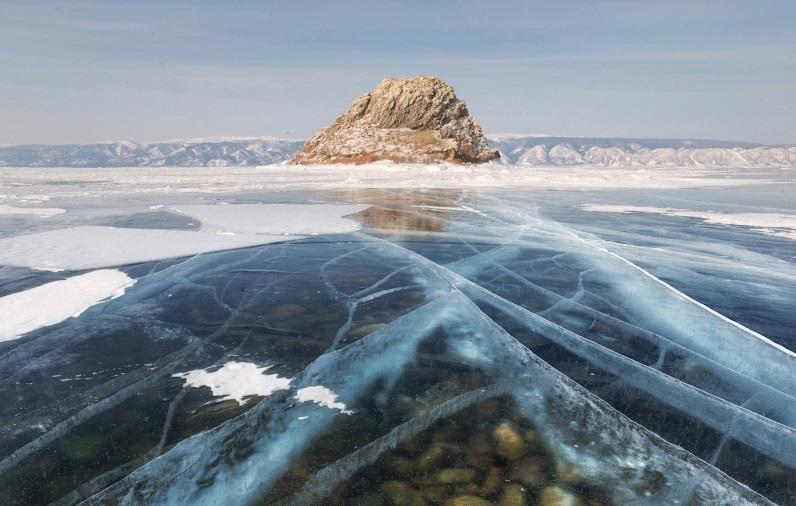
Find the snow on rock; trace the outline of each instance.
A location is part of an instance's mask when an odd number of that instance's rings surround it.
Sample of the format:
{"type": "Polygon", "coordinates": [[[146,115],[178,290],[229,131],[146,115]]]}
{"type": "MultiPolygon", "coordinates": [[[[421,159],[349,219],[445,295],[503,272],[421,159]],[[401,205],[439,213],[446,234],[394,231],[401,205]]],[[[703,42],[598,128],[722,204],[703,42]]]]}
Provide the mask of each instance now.
{"type": "Polygon", "coordinates": [[[39,208],[17,207],[6,205],[0,205],[0,215],[31,215],[46,218],[67,212],[63,209],[57,208],[39,208]]]}
{"type": "Polygon", "coordinates": [[[217,400],[234,400],[239,404],[243,404],[245,398],[253,396],[267,396],[277,391],[287,389],[292,379],[281,377],[277,374],[263,374],[272,366],[258,366],[254,363],[231,361],[225,363],[221,368],[211,371],[200,369],[172,375],[186,380],[186,385],[194,388],[209,387],[214,397],[221,397],[217,400]]]}
{"type": "Polygon", "coordinates": [[[298,390],[294,398],[301,402],[312,402],[330,409],[337,410],[345,414],[353,414],[353,411],[347,409],[346,405],[341,402],[337,402],[337,394],[325,387],[321,386],[309,386],[298,390]]]}
{"type": "Polygon", "coordinates": [[[127,288],[134,284],[135,280],[120,271],[105,269],[91,272],[56,281],[5,296],[0,298],[0,342],[16,339],[27,333],[42,327],[49,326],[79,315],[89,308],[101,302],[122,296],[127,288]]]}
{"type": "Polygon", "coordinates": [[[490,147],[475,119],[470,115],[464,102],[457,98],[452,87],[439,78],[417,76],[405,79],[388,78],[383,80],[374,90],[356,99],[349,110],[306,142],[304,146],[289,162],[295,164],[359,164],[382,160],[401,162],[427,163],[441,161],[479,163],[499,159],[498,151],[490,147]]]}
{"type": "Polygon", "coordinates": [[[586,204],[579,207],[587,211],[617,213],[647,213],[663,215],[698,219],[711,224],[749,227],[766,234],[770,235],[796,239],[796,214],[758,213],[726,213],[711,211],[694,211],[690,210],[644,206],[586,204]]]}

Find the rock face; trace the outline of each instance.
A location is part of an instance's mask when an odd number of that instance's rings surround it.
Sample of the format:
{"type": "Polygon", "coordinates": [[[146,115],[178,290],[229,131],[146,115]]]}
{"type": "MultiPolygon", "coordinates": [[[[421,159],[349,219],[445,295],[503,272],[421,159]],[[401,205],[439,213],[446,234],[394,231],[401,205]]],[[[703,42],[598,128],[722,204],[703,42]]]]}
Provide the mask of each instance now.
{"type": "Polygon", "coordinates": [[[480,163],[500,158],[499,152],[491,148],[474,118],[469,115],[466,105],[456,97],[453,88],[438,78],[418,76],[406,79],[384,79],[373,91],[356,99],[350,109],[307,141],[302,149],[289,162],[295,164],[367,163],[379,160],[422,163],[445,161],[465,163],[480,163]]]}

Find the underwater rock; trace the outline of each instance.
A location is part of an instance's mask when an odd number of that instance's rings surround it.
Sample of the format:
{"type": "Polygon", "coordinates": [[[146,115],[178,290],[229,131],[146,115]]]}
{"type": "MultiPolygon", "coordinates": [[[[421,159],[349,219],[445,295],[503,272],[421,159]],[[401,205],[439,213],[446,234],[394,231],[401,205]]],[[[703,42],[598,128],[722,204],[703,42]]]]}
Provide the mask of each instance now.
{"type": "Polygon", "coordinates": [[[484,479],[481,486],[480,495],[487,496],[494,494],[499,488],[503,479],[501,468],[493,466],[486,471],[484,479]]]}
{"type": "Polygon", "coordinates": [[[448,500],[444,504],[444,506],[491,506],[491,503],[488,501],[480,498],[476,496],[465,495],[461,496],[458,496],[448,500]]]}
{"type": "Polygon", "coordinates": [[[540,493],[538,503],[541,506],[579,506],[581,503],[580,499],[576,496],[558,487],[545,487],[540,493]]]}
{"type": "Polygon", "coordinates": [[[439,78],[418,76],[406,79],[390,78],[384,80],[370,93],[358,97],[346,112],[307,141],[302,149],[290,160],[290,164],[360,164],[383,160],[413,163],[428,163],[438,161],[448,161],[462,163],[480,163],[498,159],[500,155],[498,151],[490,147],[478,123],[470,116],[465,103],[457,98],[452,87],[439,78]]]}
{"type": "Polygon", "coordinates": [[[514,463],[510,475],[511,479],[532,487],[538,487],[544,485],[548,480],[548,462],[543,457],[533,456],[521,460],[514,463]]]}
{"type": "Polygon", "coordinates": [[[436,481],[447,484],[468,483],[472,481],[475,476],[475,472],[473,469],[461,468],[449,468],[447,469],[443,469],[438,472],[436,476],[436,481]]]}
{"type": "Polygon", "coordinates": [[[434,445],[419,456],[416,463],[416,468],[421,471],[429,469],[435,466],[445,454],[445,449],[440,445],[434,445]]]}
{"type": "Polygon", "coordinates": [[[527,446],[522,436],[513,424],[506,422],[501,422],[493,431],[492,436],[496,443],[496,453],[510,460],[515,460],[521,458],[527,451],[527,446]]]}
{"type": "Polygon", "coordinates": [[[498,503],[499,506],[526,506],[527,502],[525,496],[525,492],[522,486],[518,485],[509,485],[504,488],[498,503]]]}
{"type": "Polygon", "coordinates": [[[425,506],[426,502],[422,497],[419,492],[412,488],[408,482],[394,480],[384,483],[381,487],[382,492],[392,506],[425,506]]]}

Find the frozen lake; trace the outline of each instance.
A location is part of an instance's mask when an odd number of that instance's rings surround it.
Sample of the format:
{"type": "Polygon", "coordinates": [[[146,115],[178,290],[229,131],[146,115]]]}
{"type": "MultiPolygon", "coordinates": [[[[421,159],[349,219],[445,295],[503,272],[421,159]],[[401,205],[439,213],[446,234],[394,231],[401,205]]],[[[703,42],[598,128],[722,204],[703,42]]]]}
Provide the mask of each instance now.
{"type": "Polygon", "coordinates": [[[307,168],[274,166],[230,169],[0,169],[0,505],[187,504],[473,505],[502,504],[796,504],[796,169],[526,169],[496,168],[379,166],[307,168]]]}

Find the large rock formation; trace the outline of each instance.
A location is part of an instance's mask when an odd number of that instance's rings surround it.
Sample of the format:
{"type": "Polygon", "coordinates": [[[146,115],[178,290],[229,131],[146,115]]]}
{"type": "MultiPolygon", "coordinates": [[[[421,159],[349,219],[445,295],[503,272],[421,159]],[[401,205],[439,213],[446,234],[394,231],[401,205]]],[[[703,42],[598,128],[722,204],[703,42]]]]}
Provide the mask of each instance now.
{"type": "Polygon", "coordinates": [[[490,147],[475,119],[469,115],[466,105],[456,97],[453,88],[438,78],[419,76],[406,79],[385,79],[371,92],[356,99],[350,109],[307,141],[302,149],[294,155],[289,163],[298,164],[367,163],[379,160],[391,160],[397,162],[427,163],[437,161],[448,161],[464,163],[479,163],[500,158],[498,151],[490,147]]]}

